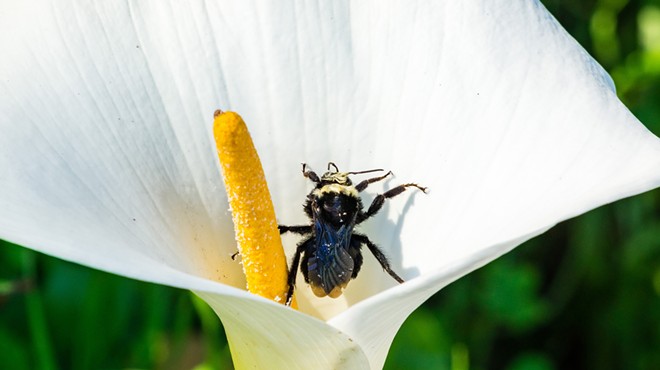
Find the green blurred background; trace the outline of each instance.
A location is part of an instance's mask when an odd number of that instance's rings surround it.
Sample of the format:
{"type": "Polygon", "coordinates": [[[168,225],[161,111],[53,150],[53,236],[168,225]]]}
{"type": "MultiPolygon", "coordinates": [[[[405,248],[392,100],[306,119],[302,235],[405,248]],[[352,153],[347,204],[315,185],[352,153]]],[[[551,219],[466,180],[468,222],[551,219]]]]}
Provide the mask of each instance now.
{"type": "MultiPolygon", "coordinates": [[[[394,341],[385,369],[506,369],[510,370],[593,369],[660,369],[660,191],[657,190],[601,208],[564,223],[438,293],[409,318],[394,341]]],[[[126,279],[65,262],[0,241],[0,369],[232,369],[231,360],[222,326],[213,312],[189,292],[126,279]]],[[[660,135],[660,0],[589,0],[571,1],[547,0],[543,2],[560,22],[613,76],[621,99],[656,135],[660,135]]]]}

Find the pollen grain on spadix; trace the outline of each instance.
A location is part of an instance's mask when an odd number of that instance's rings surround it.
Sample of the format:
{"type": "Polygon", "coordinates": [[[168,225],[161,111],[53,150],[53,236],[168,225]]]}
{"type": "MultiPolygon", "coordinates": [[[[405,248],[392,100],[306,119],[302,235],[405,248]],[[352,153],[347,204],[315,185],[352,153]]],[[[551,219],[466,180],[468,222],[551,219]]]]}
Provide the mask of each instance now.
{"type": "Polygon", "coordinates": [[[238,113],[216,110],[214,114],[214,135],[222,173],[232,215],[237,243],[246,277],[248,291],[283,304],[287,291],[287,265],[270,194],[260,160],[246,125],[238,113]]]}

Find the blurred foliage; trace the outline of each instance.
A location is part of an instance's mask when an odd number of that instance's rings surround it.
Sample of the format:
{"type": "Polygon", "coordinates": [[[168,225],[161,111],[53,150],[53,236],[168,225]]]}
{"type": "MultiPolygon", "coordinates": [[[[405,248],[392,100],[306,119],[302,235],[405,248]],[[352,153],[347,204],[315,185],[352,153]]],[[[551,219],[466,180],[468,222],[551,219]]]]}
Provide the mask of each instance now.
{"type": "MultiPolygon", "coordinates": [[[[549,370],[570,368],[593,369],[660,369],[660,191],[656,190],[594,211],[564,223],[439,292],[407,320],[393,344],[385,369],[474,369],[549,370]]],[[[6,369],[117,369],[131,367],[150,369],[231,369],[231,358],[220,322],[211,309],[189,292],[121,278],[55,259],[0,241],[0,360],[6,369]]],[[[596,0],[574,1],[547,0],[543,2],[560,22],[613,76],[621,100],[658,136],[660,132],[660,1],[596,0]]]]}
{"type": "Polygon", "coordinates": [[[162,286],[140,282],[101,272],[46,256],[0,241],[0,341],[0,357],[3,369],[120,369],[128,366],[149,369],[191,369],[195,367],[213,369],[231,368],[231,360],[224,333],[217,317],[209,307],[189,292],[162,286]]]}

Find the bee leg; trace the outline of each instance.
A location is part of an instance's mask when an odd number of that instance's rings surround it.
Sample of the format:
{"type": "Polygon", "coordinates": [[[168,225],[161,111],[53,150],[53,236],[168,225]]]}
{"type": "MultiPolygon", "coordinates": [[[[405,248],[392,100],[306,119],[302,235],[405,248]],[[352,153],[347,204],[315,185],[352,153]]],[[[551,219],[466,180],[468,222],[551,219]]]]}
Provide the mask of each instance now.
{"type": "Polygon", "coordinates": [[[306,171],[307,166],[306,163],[302,163],[302,168],[303,176],[310,179],[312,181],[316,183],[320,183],[320,179],[316,173],[312,171],[306,171]]]}
{"type": "Polygon", "coordinates": [[[311,233],[312,230],[311,225],[288,226],[282,225],[278,225],[278,227],[280,234],[287,233],[285,232],[290,232],[298,234],[303,235],[310,233],[311,233]]]}
{"type": "Polygon", "coordinates": [[[374,199],[366,213],[364,212],[360,212],[357,217],[356,224],[359,224],[368,218],[372,216],[378,212],[382,207],[385,200],[393,197],[400,194],[405,191],[409,187],[415,187],[426,193],[427,189],[426,187],[422,187],[414,183],[409,183],[400,185],[382,194],[377,195],[374,199]]]}
{"type": "Polygon", "coordinates": [[[393,278],[399,283],[403,283],[404,281],[400,276],[393,271],[387,258],[381,250],[372,242],[371,242],[367,236],[359,234],[353,234],[352,237],[362,244],[366,244],[369,249],[378,261],[384,270],[393,278]]]}
{"type": "Polygon", "coordinates": [[[287,281],[288,285],[288,289],[286,297],[286,306],[290,306],[292,302],[296,279],[297,274],[300,262],[301,255],[305,252],[309,243],[314,243],[314,238],[310,237],[298,244],[290,269],[288,273],[287,281]]]}
{"type": "Polygon", "coordinates": [[[361,249],[363,242],[359,240],[354,237],[357,234],[353,234],[353,237],[351,240],[351,248],[349,249],[349,253],[353,260],[354,264],[352,273],[351,278],[356,278],[360,270],[363,263],[363,257],[361,251],[361,249]]]}
{"type": "Polygon", "coordinates": [[[385,175],[378,177],[367,179],[357,184],[355,187],[358,192],[360,192],[367,188],[369,184],[380,181],[393,174],[390,170],[385,175]]]}

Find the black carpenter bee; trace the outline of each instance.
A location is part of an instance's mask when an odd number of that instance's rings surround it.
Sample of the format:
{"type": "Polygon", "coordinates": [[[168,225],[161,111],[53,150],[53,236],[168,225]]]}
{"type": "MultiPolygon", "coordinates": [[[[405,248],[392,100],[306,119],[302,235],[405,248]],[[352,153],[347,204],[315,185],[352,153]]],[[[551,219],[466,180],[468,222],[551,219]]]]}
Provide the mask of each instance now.
{"type": "Polygon", "coordinates": [[[305,280],[311,287],[315,295],[319,297],[329,296],[333,298],[340,296],[350,280],[358,275],[363,261],[361,246],[366,245],[387,273],[399,283],[404,283],[403,279],[393,271],[385,255],[367,236],[355,232],[354,228],[379,211],[387,198],[391,198],[403,192],[409,187],[415,187],[426,193],[427,189],[414,183],[403,184],[376,196],[365,213],[359,195],[369,184],[383,180],[393,173],[390,171],[382,176],[367,179],[354,186],[348,175],[370,173],[384,170],[380,169],[355,172],[340,172],[335,164],[330,162],[326,173],[319,177],[315,172],[306,170],[306,163],[302,165],[303,176],[317,184],[308,195],[303,210],[312,221],[310,225],[290,226],[279,225],[279,233],[292,232],[305,236],[298,244],[288,275],[288,288],[286,304],[290,305],[293,294],[299,264],[305,280]]]}

